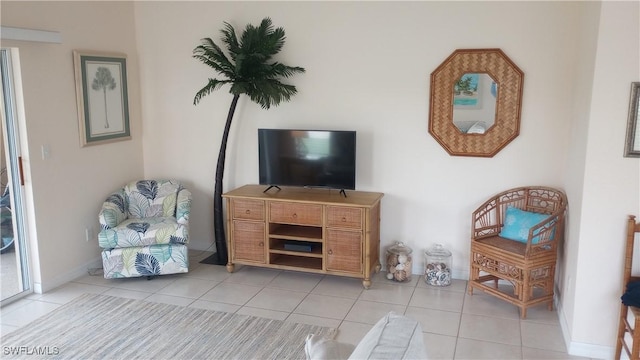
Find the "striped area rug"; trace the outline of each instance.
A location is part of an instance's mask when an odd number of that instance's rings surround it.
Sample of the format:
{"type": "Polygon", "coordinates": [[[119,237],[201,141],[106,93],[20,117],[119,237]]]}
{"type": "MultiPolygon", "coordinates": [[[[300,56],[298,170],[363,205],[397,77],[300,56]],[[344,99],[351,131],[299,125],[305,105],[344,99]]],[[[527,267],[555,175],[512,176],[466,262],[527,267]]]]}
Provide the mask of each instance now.
{"type": "Polygon", "coordinates": [[[2,337],[2,358],[113,359],[305,359],[304,345],[307,334],[319,334],[330,338],[334,336],[336,329],[235,314],[93,294],[85,294],[48,314],[2,337]]]}

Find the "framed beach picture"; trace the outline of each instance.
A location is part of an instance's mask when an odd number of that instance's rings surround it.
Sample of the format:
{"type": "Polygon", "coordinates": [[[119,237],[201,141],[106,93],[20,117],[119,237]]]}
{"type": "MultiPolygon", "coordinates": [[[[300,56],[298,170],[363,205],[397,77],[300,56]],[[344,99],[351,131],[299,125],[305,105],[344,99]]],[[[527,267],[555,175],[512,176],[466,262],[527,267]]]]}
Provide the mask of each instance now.
{"type": "Polygon", "coordinates": [[[126,55],[122,54],[82,51],[73,51],[75,72],[77,100],[81,146],[93,145],[116,141],[127,140],[131,138],[130,131],[127,84],[126,55]]]}

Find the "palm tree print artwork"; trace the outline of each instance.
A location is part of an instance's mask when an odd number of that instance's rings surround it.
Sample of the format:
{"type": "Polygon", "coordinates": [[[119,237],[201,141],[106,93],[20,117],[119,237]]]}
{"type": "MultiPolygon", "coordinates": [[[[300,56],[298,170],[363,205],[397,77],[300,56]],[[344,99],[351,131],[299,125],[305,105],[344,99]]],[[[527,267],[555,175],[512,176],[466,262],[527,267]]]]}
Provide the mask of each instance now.
{"type": "Polygon", "coordinates": [[[105,123],[104,127],[109,128],[108,116],[107,95],[107,90],[114,90],[116,87],[116,82],[109,69],[105,67],[99,67],[97,70],[94,78],[91,85],[92,89],[97,91],[102,90],[104,99],[105,123]]]}
{"type": "Polygon", "coordinates": [[[216,249],[216,264],[226,265],[228,259],[223,217],[222,196],[222,184],[224,172],[227,142],[232,121],[239,98],[244,94],[265,109],[278,105],[283,101],[287,101],[298,92],[295,86],[283,83],[279,80],[304,72],[304,68],[288,66],[272,59],[280,52],[285,42],[285,32],[283,28],[274,28],[270,18],[264,18],[258,27],[248,24],[238,39],[235,29],[226,21],[221,33],[226,52],[210,38],[201,39],[201,44],[194,49],[193,57],[213,69],[221,78],[209,78],[207,84],[195,94],[194,106],[205,96],[225,85],[230,85],[230,92],[233,96],[224,129],[216,166],[214,196],[214,230],[216,249]]]}
{"type": "Polygon", "coordinates": [[[131,139],[129,119],[127,80],[126,54],[83,51],[73,50],[76,81],[76,91],[78,106],[78,113],[81,145],[84,146],[131,139]]]}

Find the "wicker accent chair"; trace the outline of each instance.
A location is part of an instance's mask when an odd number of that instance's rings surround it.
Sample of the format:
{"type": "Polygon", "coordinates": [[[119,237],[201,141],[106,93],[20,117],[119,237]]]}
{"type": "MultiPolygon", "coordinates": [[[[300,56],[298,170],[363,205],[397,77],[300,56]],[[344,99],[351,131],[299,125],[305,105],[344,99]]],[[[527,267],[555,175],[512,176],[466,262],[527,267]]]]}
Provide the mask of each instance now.
{"type": "Polygon", "coordinates": [[[499,193],[491,198],[474,211],[472,217],[469,294],[473,295],[473,289],[479,289],[517,306],[520,310],[521,319],[525,319],[527,308],[542,303],[547,302],[549,310],[553,309],[554,280],[558,246],[564,236],[564,220],[567,203],[565,192],[549,187],[519,187],[499,193]],[[499,285],[500,280],[511,284],[503,284],[499,285]]]}
{"type": "MultiPolygon", "coordinates": [[[[640,308],[635,306],[628,306],[621,302],[618,334],[616,342],[616,346],[615,359],[621,359],[622,348],[624,349],[629,359],[636,360],[640,359],[640,308]],[[630,340],[631,344],[626,343],[630,340]],[[632,319],[629,318],[632,314],[632,319]],[[626,336],[628,332],[629,336],[626,336]]],[[[623,295],[627,289],[627,285],[631,282],[635,282],[640,281],[640,276],[632,276],[632,272],[634,243],[636,236],[640,236],[640,222],[635,222],[635,216],[630,215],[628,219],[625,256],[625,264],[623,274],[623,287],[622,291],[623,295]]]]}

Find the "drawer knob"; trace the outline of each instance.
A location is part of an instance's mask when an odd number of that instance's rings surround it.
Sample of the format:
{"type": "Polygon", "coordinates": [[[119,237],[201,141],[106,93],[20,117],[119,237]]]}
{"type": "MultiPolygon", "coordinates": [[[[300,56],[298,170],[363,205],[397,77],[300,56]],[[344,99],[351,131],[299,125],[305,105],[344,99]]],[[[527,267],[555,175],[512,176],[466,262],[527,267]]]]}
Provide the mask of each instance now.
{"type": "Polygon", "coordinates": [[[251,212],[248,208],[245,212],[245,214],[250,214],[251,212]]]}
{"type": "Polygon", "coordinates": [[[344,222],[346,222],[347,221],[346,217],[342,217],[341,221],[344,222]]]}
{"type": "Polygon", "coordinates": [[[295,212],[292,216],[293,218],[297,218],[297,214],[295,212]]]}
{"type": "Polygon", "coordinates": [[[259,245],[261,247],[265,246],[264,245],[264,242],[260,242],[259,245]]]}
{"type": "Polygon", "coordinates": [[[328,252],[329,255],[332,255],[333,254],[332,249],[329,249],[328,252]]]}

